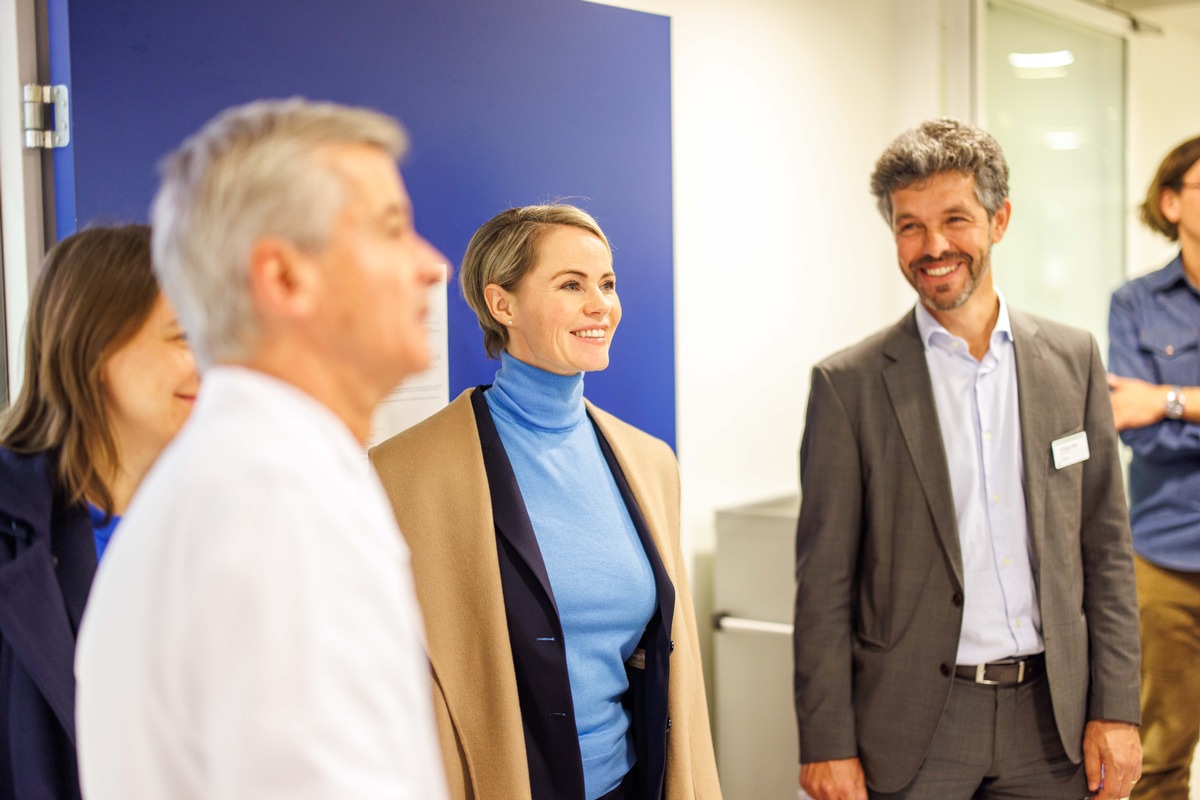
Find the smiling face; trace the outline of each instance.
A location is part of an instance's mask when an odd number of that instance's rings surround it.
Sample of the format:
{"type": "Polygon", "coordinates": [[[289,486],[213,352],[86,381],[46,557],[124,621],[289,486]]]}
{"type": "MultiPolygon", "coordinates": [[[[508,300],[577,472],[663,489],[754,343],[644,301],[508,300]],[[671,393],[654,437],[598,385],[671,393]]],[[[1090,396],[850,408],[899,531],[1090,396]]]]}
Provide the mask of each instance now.
{"type": "Polygon", "coordinates": [[[493,284],[487,285],[485,292],[490,312],[509,331],[507,353],[523,362],[552,373],[566,375],[606,369],[609,362],[609,347],[621,316],[621,306],[616,292],[611,253],[602,240],[584,229],[566,225],[551,225],[538,237],[536,262],[512,291],[493,284]]]}
{"type": "Polygon", "coordinates": [[[103,397],[122,464],[139,464],[153,460],[177,433],[191,412],[199,385],[195,364],[185,336],[167,299],[160,294],[148,316],[136,333],[106,360],[101,370],[103,397]]]}
{"type": "Polygon", "coordinates": [[[974,176],[952,172],[938,174],[892,193],[893,225],[899,263],[904,276],[917,292],[922,303],[933,312],[950,312],[965,305],[979,287],[991,285],[990,262],[991,246],[1002,239],[1010,216],[1010,205],[1007,199],[991,218],[976,197],[974,176]]]}

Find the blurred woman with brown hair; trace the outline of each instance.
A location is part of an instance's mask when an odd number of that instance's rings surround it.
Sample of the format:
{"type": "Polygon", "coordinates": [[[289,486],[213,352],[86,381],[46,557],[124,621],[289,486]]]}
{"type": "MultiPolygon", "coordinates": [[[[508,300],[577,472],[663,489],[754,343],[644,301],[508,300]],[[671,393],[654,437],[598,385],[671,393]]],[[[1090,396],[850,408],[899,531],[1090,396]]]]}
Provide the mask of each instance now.
{"type": "Polygon", "coordinates": [[[23,388],[0,422],[0,800],[55,800],[80,798],[74,743],[74,640],[98,560],[143,476],[189,415],[199,383],[187,341],[151,270],[149,227],[133,225],[85,230],[65,239],[48,252],[29,304],[23,388]]]}

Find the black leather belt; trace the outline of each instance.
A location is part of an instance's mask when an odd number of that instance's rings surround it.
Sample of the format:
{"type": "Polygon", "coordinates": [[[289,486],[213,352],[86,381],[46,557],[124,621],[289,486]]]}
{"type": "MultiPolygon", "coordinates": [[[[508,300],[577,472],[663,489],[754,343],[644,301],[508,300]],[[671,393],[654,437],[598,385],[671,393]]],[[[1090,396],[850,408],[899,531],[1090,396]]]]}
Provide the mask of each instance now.
{"type": "Polygon", "coordinates": [[[1013,659],[977,665],[958,665],[954,673],[957,678],[971,681],[980,684],[1004,687],[1015,686],[1028,681],[1044,673],[1044,654],[1036,654],[1022,659],[1013,659]]]}

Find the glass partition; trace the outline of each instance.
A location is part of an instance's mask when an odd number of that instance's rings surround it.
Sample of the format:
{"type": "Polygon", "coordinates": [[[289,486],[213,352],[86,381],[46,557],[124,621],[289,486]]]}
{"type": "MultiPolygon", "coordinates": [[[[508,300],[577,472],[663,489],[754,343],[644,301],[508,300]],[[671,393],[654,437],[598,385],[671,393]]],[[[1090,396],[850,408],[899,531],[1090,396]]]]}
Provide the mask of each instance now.
{"type": "Polygon", "coordinates": [[[1124,277],[1125,227],[1124,162],[1125,145],[1125,43],[1123,39],[1013,3],[993,0],[988,3],[985,43],[985,94],[986,126],[1000,142],[1009,161],[1013,219],[1005,239],[995,250],[996,282],[1013,306],[1092,331],[1105,353],[1109,294],[1124,277]]]}

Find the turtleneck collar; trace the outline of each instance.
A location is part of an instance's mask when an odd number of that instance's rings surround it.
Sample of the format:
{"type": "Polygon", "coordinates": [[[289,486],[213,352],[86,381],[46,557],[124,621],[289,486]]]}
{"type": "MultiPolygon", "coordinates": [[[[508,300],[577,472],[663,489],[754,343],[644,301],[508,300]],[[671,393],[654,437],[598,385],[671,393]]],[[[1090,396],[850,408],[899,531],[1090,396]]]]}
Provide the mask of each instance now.
{"type": "Polygon", "coordinates": [[[567,431],[579,425],[585,418],[585,407],[583,401],[583,372],[568,376],[557,375],[527,364],[502,351],[500,369],[497,373],[493,384],[486,392],[491,410],[524,427],[545,432],[567,431]]]}

